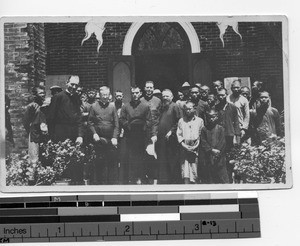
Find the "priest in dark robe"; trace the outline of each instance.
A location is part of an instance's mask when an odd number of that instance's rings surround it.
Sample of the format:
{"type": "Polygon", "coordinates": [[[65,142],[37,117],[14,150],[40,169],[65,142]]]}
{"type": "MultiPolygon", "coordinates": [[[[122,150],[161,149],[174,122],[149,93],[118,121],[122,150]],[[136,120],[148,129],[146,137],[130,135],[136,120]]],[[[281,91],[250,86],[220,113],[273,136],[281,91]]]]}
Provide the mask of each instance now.
{"type": "Polygon", "coordinates": [[[158,127],[157,141],[156,146],[156,150],[158,157],[159,180],[158,180],[160,184],[172,184],[180,182],[180,175],[179,152],[179,148],[177,138],[176,136],[177,124],[180,118],[180,111],[179,106],[173,101],[173,94],[170,89],[165,89],[162,93],[162,101],[163,105],[161,111],[158,127]]]}
{"type": "Polygon", "coordinates": [[[152,128],[151,112],[148,104],[140,100],[141,95],[141,91],[139,87],[133,87],[131,90],[132,96],[132,100],[128,103],[123,106],[121,110],[120,123],[122,128],[124,128],[124,137],[126,142],[127,150],[127,154],[126,158],[123,162],[125,165],[125,169],[128,169],[128,177],[127,179],[129,184],[142,184],[142,180],[145,180],[145,170],[144,161],[146,146],[149,142],[149,136],[153,135],[152,128]]]}

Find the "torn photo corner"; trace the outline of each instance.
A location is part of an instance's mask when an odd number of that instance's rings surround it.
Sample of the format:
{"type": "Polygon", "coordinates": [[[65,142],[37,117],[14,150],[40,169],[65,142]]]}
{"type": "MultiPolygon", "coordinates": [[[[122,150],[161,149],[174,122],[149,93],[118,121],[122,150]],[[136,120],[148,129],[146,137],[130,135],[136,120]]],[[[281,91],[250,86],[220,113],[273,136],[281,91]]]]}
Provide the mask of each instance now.
{"type": "Polygon", "coordinates": [[[286,16],[258,16],[187,16],[41,17],[3,17],[0,22],[1,76],[0,98],[1,102],[1,140],[0,180],[2,192],[167,192],[234,190],[285,189],[292,187],[288,61],[288,21],[286,16]]]}

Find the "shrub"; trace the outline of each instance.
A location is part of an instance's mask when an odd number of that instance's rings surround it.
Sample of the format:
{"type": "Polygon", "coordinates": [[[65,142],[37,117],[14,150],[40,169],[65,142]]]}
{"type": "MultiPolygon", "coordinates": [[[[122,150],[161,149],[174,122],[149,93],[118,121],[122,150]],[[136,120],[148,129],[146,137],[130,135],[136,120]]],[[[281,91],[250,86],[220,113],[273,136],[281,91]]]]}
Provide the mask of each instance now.
{"type": "Polygon", "coordinates": [[[244,142],[240,147],[235,147],[229,154],[228,158],[234,161],[234,171],[235,175],[240,176],[244,183],[285,183],[286,178],[285,163],[285,143],[284,138],[270,138],[263,140],[261,145],[257,146],[252,146],[244,142]]]}
{"type": "Polygon", "coordinates": [[[84,147],[77,145],[68,139],[63,142],[54,143],[51,140],[46,143],[41,144],[40,149],[40,160],[35,164],[31,164],[29,161],[29,157],[27,151],[23,151],[21,154],[12,153],[6,161],[6,184],[9,186],[18,185],[16,186],[37,185],[50,185],[59,180],[63,177],[63,174],[67,167],[71,165],[86,165],[95,159],[95,152],[92,145],[88,145],[84,147]]]}

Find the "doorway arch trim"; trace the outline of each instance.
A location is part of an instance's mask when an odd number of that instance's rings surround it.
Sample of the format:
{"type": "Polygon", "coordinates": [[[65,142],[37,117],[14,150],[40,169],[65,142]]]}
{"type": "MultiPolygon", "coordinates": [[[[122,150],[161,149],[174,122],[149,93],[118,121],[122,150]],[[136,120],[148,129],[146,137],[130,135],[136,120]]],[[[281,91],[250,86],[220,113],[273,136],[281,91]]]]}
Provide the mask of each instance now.
{"type": "MultiPolygon", "coordinates": [[[[126,35],[124,40],[123,47],[122,55],[128,55],[128,56],[132,55],[132,46],[134,38],[138,31],[145,22],[134,22],[130,27],[126,35]]],[[[178,22],[182,27],[185,31],[189,39],[191,47],[191,52],[194,53],[200,53],[201,50],[200,46],[200,42],[197,34],[194,28],[190,22],[178,22]]]]}

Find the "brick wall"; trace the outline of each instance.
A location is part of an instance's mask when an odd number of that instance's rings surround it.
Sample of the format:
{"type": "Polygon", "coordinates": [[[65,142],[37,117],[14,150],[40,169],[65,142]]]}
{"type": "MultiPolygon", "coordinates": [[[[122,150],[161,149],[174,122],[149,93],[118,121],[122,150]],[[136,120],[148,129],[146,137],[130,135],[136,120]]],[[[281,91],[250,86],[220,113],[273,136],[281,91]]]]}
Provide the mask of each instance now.
{"type": "Polygon", "coordinates": [[[43,24],[10,23],[5,23],[4,28],[5,68],[5,92],[11,100],[11,105],[10,112],[16,146],[16,151],[27,147],[27,137],[22,123],[22,119],[26,105],[30,102],[30,91],[33,86],[45,82],[45,59],[46,55],[45,51],[44,32],[43,24]]]}
{"type": "MultiPolygon", "coordinates": [[[[266,82],[269,88],[278,94],[278,90],[282,90],[282,73],[281,69],[282,65],[281,42],[281,24],[276,22],[272,23],[244,22],[239,23],[239,31],[242,36],[242,40],[229,26],[224,36],[224,48],[219,37],[219,30],[215,22],[196,23],[192,23],[199,37],[202,52],[209,52],[213,54],[214,58],[214,69],[213,79],[221,79],[234,76],[243,77],[250,77],[252,82],[256,80],[261,80],[266,82]]],[[[45,33],[47,48],[47,75],[78,74],[85,85],[90,86],[97,86],[107,83],[108,65],[109,56],[122,55],[122,47],[126,33],[130,26],[130,23],[106,23],[106,28],[103,34],[103,43],[99,53],[96,52],[97,42],[94,35],[81,46],[81,42],[85,34],[84,29],[85,23],[49,23],[45,25],[45,33]]]]}
{"type": "Polygon", "coordinates": [[[81,82],[88,87],[99,87],[99,85],[106,84],[108,79],[107,78],[108,59],[112,56],[121,55],[125,36],[131,24],[129,23],[106,23],[104,32],[103,33],[103,44],[100,49],[99,53],[97,53],[97,48],[98,42],[93,34],[90,39],[84,42],[83,46],[81,46],[81,42],[85,35],[84,27],[86,23],[47,23],[45,26],[45,34],[47,45],[47,65],[46,74],[49,75],[75,74],[80,76],[81,82]]]}
{"type": "Polygon", "coordinates": [[[224,41],[225,45],[223,48],[219,35],[220,32],[215,22],[211,23],[192,23],[198,35],[201,45],[202,52],[212,52],[215,58],[215,65],[213,79],[222,79],[226,77],[250,77],[251,81],[260,80],[266,83],[266,88],[276,100],[273,100],[273,105],[282,111],[283,107],[283,88],[282,57],[282,42],[281,38],[282,34],[281,26],[281,22],[270,22],[266,23],[262,22],[239,22],[239,31],[242,36],[242,40],[233,30],[232,27],[228,27],[224,36],[224,41]]]}
{"type": "MultiPolygon", "coordinates": [[[[125,37],[131,23],[113,23],[109,22],[105,24],[106,29],[103,34],[103,44],[98,54],[96,50],[98,43],[94,35],[81,46],[81,42],[85,35],[85,23],[48,23],[44,24],[6,23],[4,28],[5,34],[5,64],[6,92],[12,100],[11,112],[13,125],[19,149],[27,145],[25,135],[21,121],[24,107],[28,102],[29,92],[33,85],[45,81],[45,75],[56,75],[75,74],[79,75],[83,84],[88,87],[97,87],[108,82],[108,61],[110,57],[121,55],[125,37]]],[[[273,105],[279,109],[283,109],[283,92],[281,23],[262,23],[245,22],[239,23],[239,31],[242,35],[242,39],[229,27],[224,36],[225,47],[223,47],[219,35],[219,30],[215,22],[207,22],[205,23],[192,23],[198,35],[201,45],[202,52],[209,52],[213,54],[214,60],[214,69],[213,79],[221,79],[234,76],[250,77],[252,82],[256,80],[262,80],[267,84],[267,88],[273,97],[273,105]]]]}

